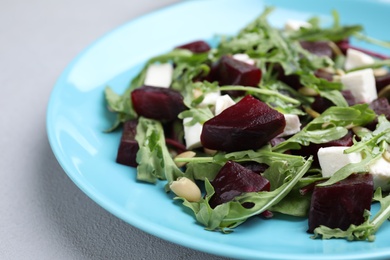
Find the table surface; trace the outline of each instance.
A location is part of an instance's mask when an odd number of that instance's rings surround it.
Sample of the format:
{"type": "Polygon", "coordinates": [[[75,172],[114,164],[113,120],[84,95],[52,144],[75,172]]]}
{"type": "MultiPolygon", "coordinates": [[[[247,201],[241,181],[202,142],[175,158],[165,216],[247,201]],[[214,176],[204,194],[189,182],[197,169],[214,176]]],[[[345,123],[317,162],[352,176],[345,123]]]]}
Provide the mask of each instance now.
{"type": "Polygon", "coordinates": [[[164,241],[135,228],[107,212],[90,199],[71,182],[54,157],[47,139],[45,123],[47,106],[50,94],[55,83],[62,71],[75,56],[95,40],[120,25],[141,15],[174,3],[179,0],[110,0],[58,0],[54,1],[42,0],[2,0],[0,4],[0,79],[1,93],[0,98],[1,124],[0,144],[3,151],[0,160],[0,207],[2,211],[0,215],[0,259],[73,259],[225,259],[219,257],[196,251],[164,241]]]}

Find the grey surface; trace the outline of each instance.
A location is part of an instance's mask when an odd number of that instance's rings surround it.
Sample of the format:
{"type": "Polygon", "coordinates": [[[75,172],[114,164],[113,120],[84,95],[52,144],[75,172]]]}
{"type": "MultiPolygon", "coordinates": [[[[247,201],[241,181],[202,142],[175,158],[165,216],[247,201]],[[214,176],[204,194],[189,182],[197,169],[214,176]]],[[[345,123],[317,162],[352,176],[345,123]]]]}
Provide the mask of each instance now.
{"type": "Polygon", "coordinates": [[[188,249],[162,240],[145,233],[125,223],[104,210],[85,195],[72,183],[57,162],[50,148],[46,135],[45,124],[46,108],[53,85],[65,66],[81,51],[99,37],[120,25],[138,16],[178,1],[174,0],[30,0],[0,0],[0,124],[0,145],[1,149],[0,166],[0,259],[167,259],[223,259],[218,257],[188,249]]]}

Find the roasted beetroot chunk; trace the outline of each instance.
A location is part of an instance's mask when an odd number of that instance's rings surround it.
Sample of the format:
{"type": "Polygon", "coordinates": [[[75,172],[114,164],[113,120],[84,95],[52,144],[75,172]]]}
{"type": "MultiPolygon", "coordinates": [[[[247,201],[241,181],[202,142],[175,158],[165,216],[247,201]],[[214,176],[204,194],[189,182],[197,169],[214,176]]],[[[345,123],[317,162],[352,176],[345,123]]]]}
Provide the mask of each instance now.
{"type": "Polygon", "coordinates": [[[131,121],[126,121],[123,126],[123,130],[117,154],[116,162],[121,164],[130,166],[135,167],[137,166],[136,157],[136,155],[139,149],[139,145],[135,139],[136,134],[136,130],[138,122],[137,120],[129,120],[131,121]]]}
{"type": "Polygon", "coordinates": [[[255,66],[246,63],[235,59],[230,56],[223,56],[217,63],[213,68],[211,81],[218,81],[220,85],[233,85],[252,86],[254,87],[258,85],[261,79],[262,73],[260,69],[255,66]]]}
{"type": "Polygon", "coordinates": [[[174,90],[168,88],[164,88],[147,86],[141,86],[143,87],[134,90],[131,94],[131,98],[134,108],[136,112],[139,116],[143,116],[147,118],[154,119],[162,121],[171,121],[177,118],[179,113],[186,109],[184,104],[182,95],[178,92],[174,90]]]}
{"type": "MultiPolygon", "coordinates": [[[[388,119],[386,120],[390,120],[390,105],[388,99],[387,99],[383,97],[381,98],[379,98],[371,102],[369,106],[374,111],[377,116],[382,115],[383,115],[388,119]]],[[[374,131],[378,122],[378,121],[377,117],[376,119],[367,125],[364,127],[366,127],[371,130],[374,131]]]]}
{"type": "Polygon", "coordinates": [[[346,231],[351,224],[358,225],[364,222],[364,218],[363,214],[365,210],[370,210],[373,192],[373,179],[371,174],[353,174],[346,179],[332,185],[321,187],[316,186],[313,191],[309,215],[309,227],[308,232],[312,233],[314,229],[322,225],[332,228],[339,228],[346,231]]]}
{"type": "Polygon", "coordinates": [[[276,136],[283,132],[286,124],[284,116],[280,113],[254,97],[247,95],[236,104],[228,108],[218,115],[205,122],[203,128],[201,135],[201,142],[204,147],[209,149],[225,151],[229,152],[252,149],[257,149],[261,147],[276,136]]]}
{"type": "Polygon", "coordinates": [[[213,208],[223,203],[230,201],[235,197],[240,195],[243,193],[248,192],[269,191],[270,187],[269,181],[260,175],[252,171],[237,163],[232,161],[228,161],[220,170],[217,175],[211,183],[214,188],[215,192],[211,198],[209,202],[210,206],[213,208]]]}
{"type": "Polygon", "coordinates": [[[302,48],[315,55],[320,56],[325,56],[331,58],[333,57],[333,51],[328,42],[324,41],[311,42],[309,41],[301,41],[300,44],[302,48]]]}
{"type": "Polygon", "coordinates": [[[210,47],[205,41],[199,40],[200,41],[196,41],[181,45],[176,47],[176,49],[185,49],[193,52],[194,53],[203,53],[208,51],[211,49],[210,47]]]}

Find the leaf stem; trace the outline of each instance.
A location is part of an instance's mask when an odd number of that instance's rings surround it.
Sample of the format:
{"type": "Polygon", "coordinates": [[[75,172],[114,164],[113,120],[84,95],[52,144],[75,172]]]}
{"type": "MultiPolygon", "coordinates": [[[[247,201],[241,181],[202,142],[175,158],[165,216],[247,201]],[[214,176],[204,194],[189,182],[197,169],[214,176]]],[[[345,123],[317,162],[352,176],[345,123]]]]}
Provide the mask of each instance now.
{"type": "Polygon", "coordinates": [[[272,96],[276,96],[281,99],[287,102],[297,105],[301,103],[299,101],[295,99],[284,95],[276,91],[265,89],[258,88],[254,87],[244,86],[221,86],[220,89],[221,91],[234,90],[242,91],[253,92],[260,94],[272,96]]]}

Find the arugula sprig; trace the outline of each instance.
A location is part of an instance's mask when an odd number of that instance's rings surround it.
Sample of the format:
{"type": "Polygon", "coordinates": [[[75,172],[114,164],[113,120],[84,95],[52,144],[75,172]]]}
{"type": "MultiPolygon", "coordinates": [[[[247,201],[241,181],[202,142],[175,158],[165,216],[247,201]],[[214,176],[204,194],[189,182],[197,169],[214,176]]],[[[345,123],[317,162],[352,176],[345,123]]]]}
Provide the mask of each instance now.
{"type": "Polygon", "coordinates": [[[165,143],[164,131],[160,122],[155,120],[139,117],[136,134],[136,139],[139,145],[139,150],[137,154],[136,160],[138,164],[137,171],[137,180],[143,181],[151,183],[155,183],[158,179],[163,180],[167,180],[168,184],[185,174],[177,167],[172,158],[165,143]]]}
{"type": "Polygon", "coordinates": [[[311,143],[319,144],[320,143],[325,143],[330,141],[339,139],[346,135],[349,129],[355,126],[359,126],[364,125],[374,120],[376,116],[374,112],[369,107],[367,104],[360,104],[349,107],[330,107],[319,116],[307,124],[302,130],[285,141],[279,144],[272,149],[276,152],[284,152],[291,149],[300,149],[302,145],[307,146],[311,143]]]}
{"type": "MultiPolygon", "coordinates": [[[[309,169],[312,161],[312,159],[305,160],[300,156],[285,155],[268,151],[263,149],[259,151],[245,151],[226,154],[218,154],[213,158],[208,158],[218,165],[221,161],[233,160],[238,162],[251,161],[270,163],[270,167],[265,172],[271,183],[271,191],[267,192],[255,192],[245,193],[237,197],[231,201],[217,206],[213,209],[209,204],[210,199],[214,193],[214,188],[206,177],[205,181],[206,197],[197,202],[190,202],[183,198],[177,197],[183,201],[183,205],[189,208],[193,211],[198,222],[202,224],[209,230],[219,230],[223,232],[230,232],[236,227],[244,222],[249,218],[262,213],[276,205],[285,198],[309,169]],[[248,209],[242,205],[249,203],[254,206],[248,209]]],[[[203,158],[200,164],[207,163],[203,158]]],[[[193,157],[192,163],[195,162],[193,157]]]]}

